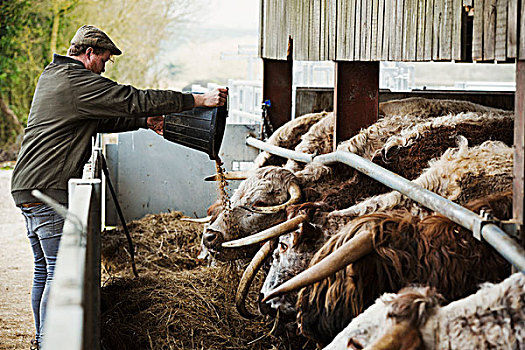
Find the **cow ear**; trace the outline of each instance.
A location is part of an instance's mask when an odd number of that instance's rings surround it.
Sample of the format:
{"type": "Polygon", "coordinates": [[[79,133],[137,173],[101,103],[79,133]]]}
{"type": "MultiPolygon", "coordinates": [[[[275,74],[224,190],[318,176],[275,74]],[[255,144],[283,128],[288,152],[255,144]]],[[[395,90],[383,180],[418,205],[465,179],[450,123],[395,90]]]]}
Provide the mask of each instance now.
{"type": "Polygon", "coordinates": [[[305,243],[311,242],[317,242],[322,233],[321,229],[318,228],[307,222],[303,222],[300,226],[299,230],[294,233],[294,246],[305,243]]]}

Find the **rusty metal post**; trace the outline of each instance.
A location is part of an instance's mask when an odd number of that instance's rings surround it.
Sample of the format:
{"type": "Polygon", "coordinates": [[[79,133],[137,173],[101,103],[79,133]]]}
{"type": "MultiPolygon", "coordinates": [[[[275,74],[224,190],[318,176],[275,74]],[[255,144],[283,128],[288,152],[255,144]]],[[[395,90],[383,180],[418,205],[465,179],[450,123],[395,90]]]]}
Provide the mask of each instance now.
{"type": "Polygon", "coordinates": [[[268,116],[272,127],[274,131],[287,122],[291,120],[292,108],[292,94],[293,72],[293,62],[292,58],[293,42],[290,36],[288,40],[287,60],[278,60],[263,58],[263,101],[270,100],[271,104],[267,111],[268,116]]]}
{"type": "Polygon", "coordinates": [[[334,111],[336,118],[336,122],[334,128],[334,151],[339,142],[347,139],[356,134],[361,128],[365,128],[377,121],[379,97],[379,62],[349,62],[335,61],[334,111]]]}
{"type": "Polygon", "coordinates": [[[523,226],[525,213],[524,212],[525,207],[524,202],[525,172],[524,158],[525,148],[525,60],[518,60],[516,64],[516,83],[515,106],[514,139],[514,162],[513,195],[513,218],[517,225],[518,231],[522,241],[522,245],[525,245],[524,233],[523,226]]]}

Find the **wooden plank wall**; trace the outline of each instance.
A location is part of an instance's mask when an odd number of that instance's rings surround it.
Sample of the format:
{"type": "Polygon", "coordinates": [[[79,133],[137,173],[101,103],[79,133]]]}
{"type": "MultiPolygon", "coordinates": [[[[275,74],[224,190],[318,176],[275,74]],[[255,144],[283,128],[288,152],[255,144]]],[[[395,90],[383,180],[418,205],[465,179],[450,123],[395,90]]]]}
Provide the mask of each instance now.
{"type": "Polygon", "coordinates": [[[467,56],[464,41],[467,21],[472,21],[472,57],[474,61],[509,61],[518,57],[525,58],[525,21],[519,21],[519,16],[524,17],[525,8],[519,4],[525,0],[261,0],[261,24],[260,53],[263,58],[286,59],[289,35],[294,40],[293,59],[315,61],[331,60],[344,61],[376,61],[380,60],[401,61],[460,61],[467,56]]]}
{"type": "MultiPolygon", "coordinates": [[[[474,0],[473,52],[473,61],[498,61],[502,62],[509,61],[513,61],[518,55],[518,19],[519,15],[518,10],[518,2],[522,0],[474,0]]],[[[521,43],[523,44],[525,37],[521,34],[521,43]]],[[[523,11],[523,5],[520,9],[523,11]]],[[[521,15],[523,19],[523,12],[521,15]]]]}

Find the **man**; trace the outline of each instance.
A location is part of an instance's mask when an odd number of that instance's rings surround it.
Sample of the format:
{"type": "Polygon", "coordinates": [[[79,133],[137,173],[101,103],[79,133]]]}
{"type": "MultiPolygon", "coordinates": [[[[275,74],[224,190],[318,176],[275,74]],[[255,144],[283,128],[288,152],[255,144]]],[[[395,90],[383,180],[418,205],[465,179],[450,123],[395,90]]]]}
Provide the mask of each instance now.
{"type": "Polygon", "coordinates": [[[101,132],[120,132],[148,128],[162,134],[164,118],[157,116],[201,106],[215,107],[224,105],[227,95],[227,89],[217,89],[208,93],[195,95],[166,90],[140,90],[131,86],[121,85],[100,75],[105,71],[105,64],[114,56],[122,53],[103,31],[93,26],[83,25],[73,37],[67,56],[54,55],[53,62],[46,67],[39,79],[33,99],[21,148],[12,178],[11,192],[16,204],[20,207],[26,221],[27,233],[34,253],[34,272],[32,292],[32,303],[36,332],[31,348],[37,350],[41,341],[50,283],[53,277],[57,253],[64,222],[49,206],[39,202],[31,194],[32,190],[37,189],[67,206],[67,185],[70,178],[81,177],[83,166],[90,156],[92,137],[101,132]]]}

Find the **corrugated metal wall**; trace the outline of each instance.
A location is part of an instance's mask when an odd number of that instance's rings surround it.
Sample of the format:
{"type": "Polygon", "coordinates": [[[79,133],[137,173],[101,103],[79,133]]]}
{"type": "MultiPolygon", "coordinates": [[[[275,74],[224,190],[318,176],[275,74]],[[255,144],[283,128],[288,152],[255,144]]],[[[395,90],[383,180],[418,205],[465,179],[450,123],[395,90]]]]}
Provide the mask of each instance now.
{"type": "Polygon", "coordinates": [[[260,57],[275,59],[286,59],[289,37],[293,40],[293,59],[313,61],[328,60],[351,61],[376,61],[380,60],[399,61],[471,61],[512,61],[519,53],[520,59],[525,59],[525,21],[519,21],[525,14],[525,9],[519,4],[524,0],[261,0],[260,57]],[[522,40],[518,43],[518,32],[522,40]]]}

